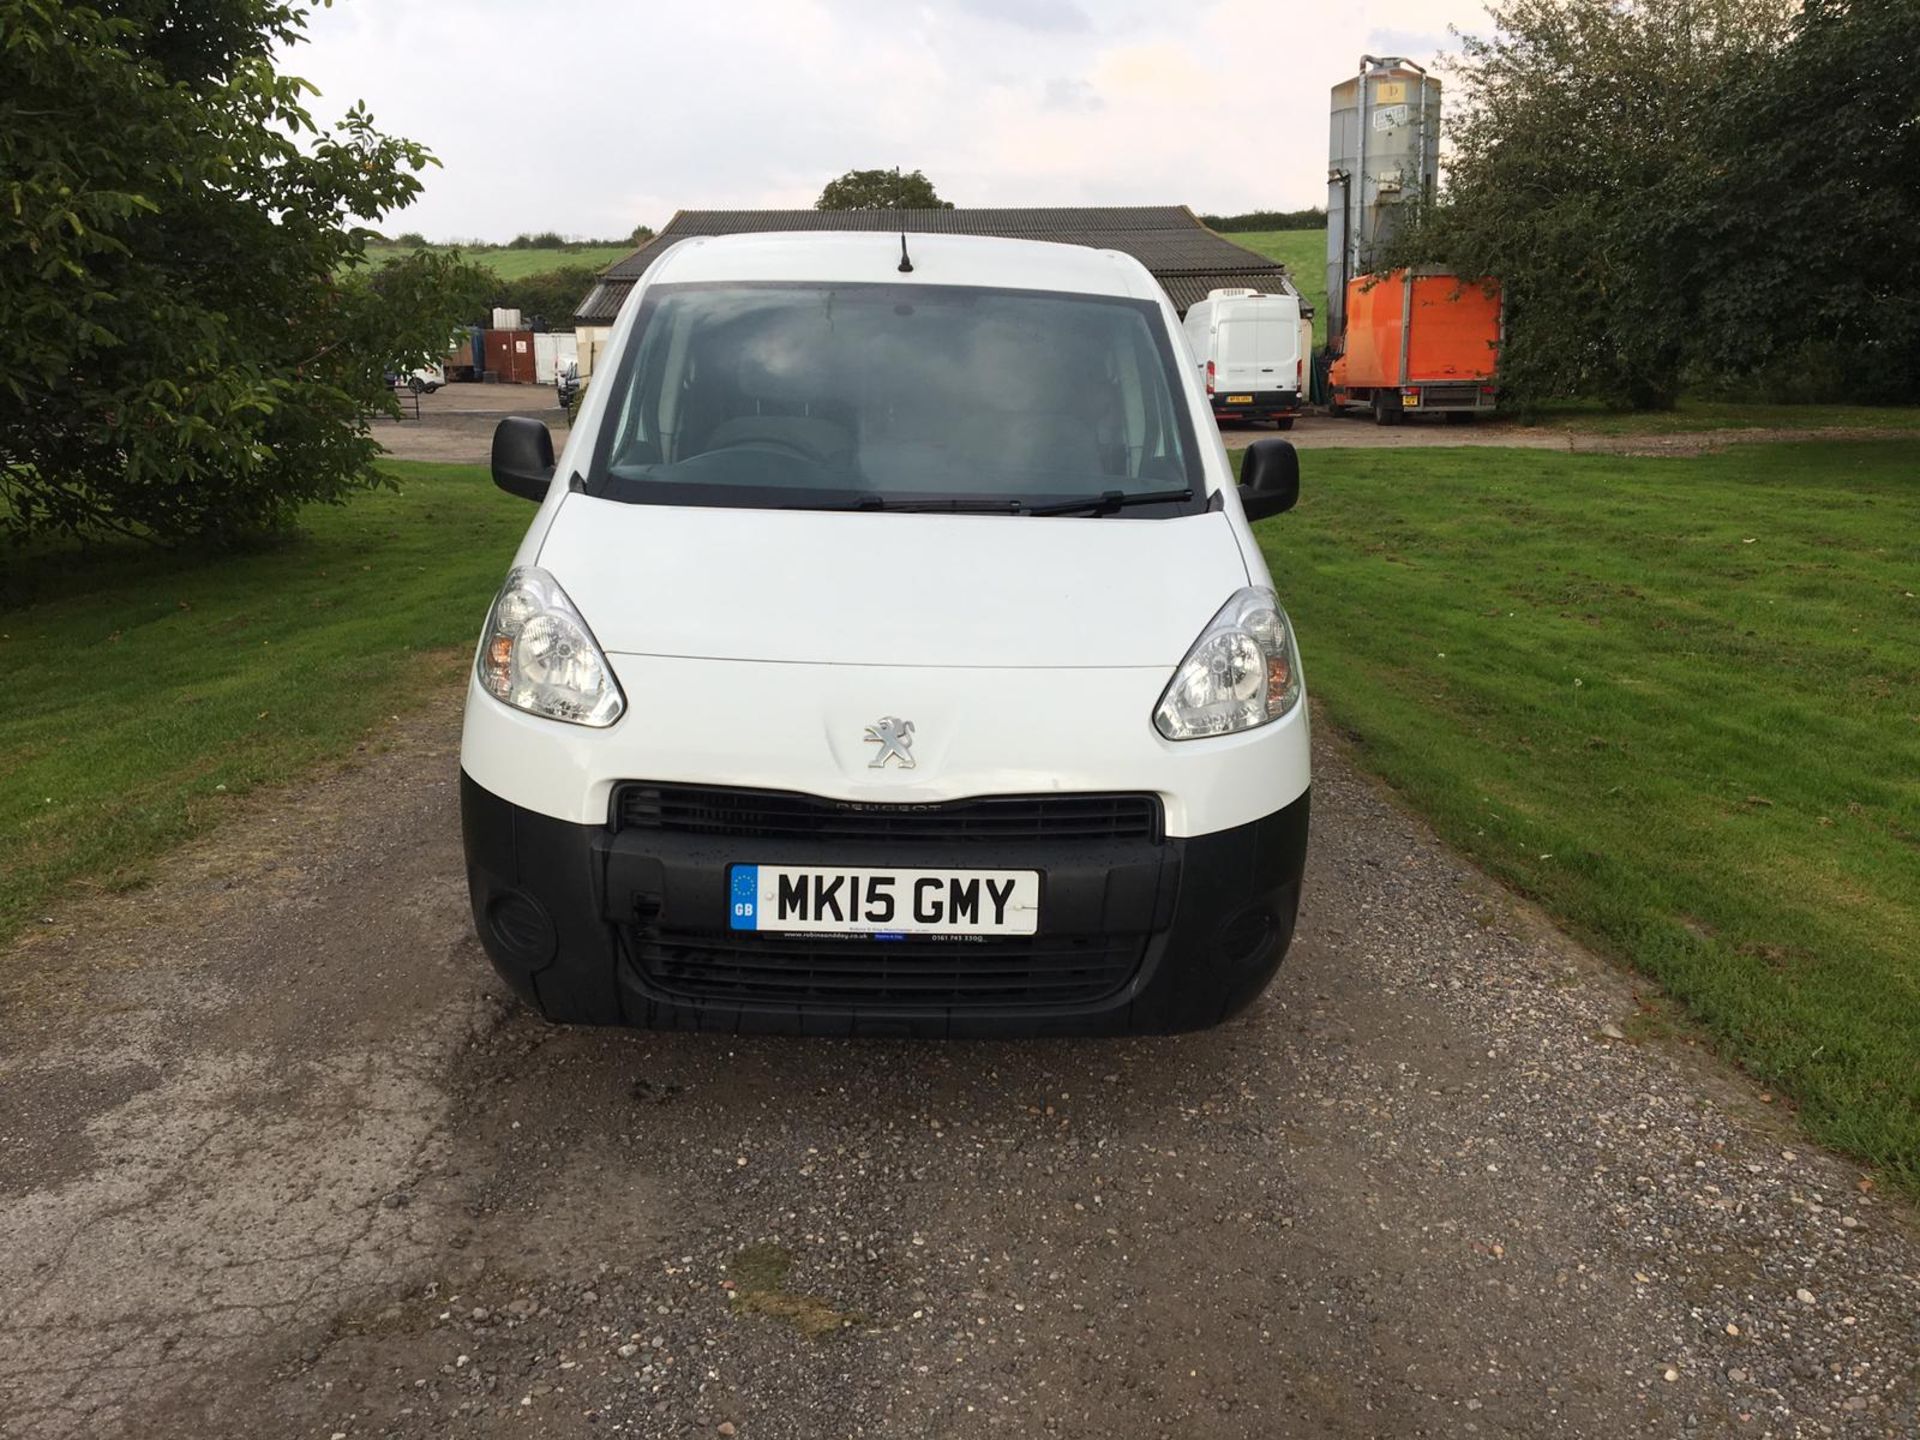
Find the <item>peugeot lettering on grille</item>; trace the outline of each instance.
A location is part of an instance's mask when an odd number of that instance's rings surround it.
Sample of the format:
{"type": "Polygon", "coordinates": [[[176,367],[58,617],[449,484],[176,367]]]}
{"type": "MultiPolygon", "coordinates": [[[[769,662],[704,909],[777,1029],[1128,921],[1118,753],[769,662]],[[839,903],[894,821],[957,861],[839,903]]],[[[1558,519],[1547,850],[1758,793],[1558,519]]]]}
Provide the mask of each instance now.
{"type": "Polygon", "coordinates": [[[865,733],[866,741],[880,746],[879,752],[869,761],[869,768],[883,769],[890,763],[897,762],[901,768],[915,768],[915,761],[911,751],[914,722],[888,716],[867,727],[865,733]]]}

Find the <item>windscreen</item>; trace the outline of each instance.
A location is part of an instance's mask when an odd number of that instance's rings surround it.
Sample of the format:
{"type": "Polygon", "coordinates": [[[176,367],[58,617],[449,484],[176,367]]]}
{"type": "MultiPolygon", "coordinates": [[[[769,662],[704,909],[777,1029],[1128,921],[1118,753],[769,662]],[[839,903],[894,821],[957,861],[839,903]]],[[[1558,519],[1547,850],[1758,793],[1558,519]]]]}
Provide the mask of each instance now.
{"type": "Polygon", "coordinates": [[[592,495],[641,503],[754,506],[1026,509],[1088,495],[1163,495],[1187,488],[1191,496],[1126,509],[1131,517],[1190,512],[1204,501],[1204,489],[1191,421],[1174,386],[1172,350],[1157,305],[1125,299],[985,288],[834,284],[703,284],[650,288],[609,391],[587,488],[592,495]]]}

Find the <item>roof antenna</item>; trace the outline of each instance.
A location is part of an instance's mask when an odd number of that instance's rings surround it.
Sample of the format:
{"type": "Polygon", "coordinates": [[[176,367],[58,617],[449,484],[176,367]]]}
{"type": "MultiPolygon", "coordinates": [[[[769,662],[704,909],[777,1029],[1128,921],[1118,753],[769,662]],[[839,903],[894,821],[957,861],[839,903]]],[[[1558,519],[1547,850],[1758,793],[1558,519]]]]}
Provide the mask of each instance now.
{"type": "Polygon", "coordinates": [[[899,273],[913,273],[914,267],[908,255],[906,235],[901,233],[901,258],[897,269],[899,273]]]}

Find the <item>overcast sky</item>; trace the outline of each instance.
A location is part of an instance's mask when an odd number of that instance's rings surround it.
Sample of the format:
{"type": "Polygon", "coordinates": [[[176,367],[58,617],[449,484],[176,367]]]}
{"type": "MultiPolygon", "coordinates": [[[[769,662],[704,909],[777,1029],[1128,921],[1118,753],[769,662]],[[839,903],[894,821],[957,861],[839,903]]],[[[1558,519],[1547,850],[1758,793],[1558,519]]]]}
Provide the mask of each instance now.
{"type": "Polygon", "coordinates": [[[523,230],[555,229],[570,235],[623,236],[641,221],[659,227],[679,208],[810,206],[827,180],[851,168],[922,168],[945,199],[964,205],[1184,203],[1213,213],[1325,203],[1327,90],[1366,54],[1403,54],[1424,64],[1450,45],[1449,23],[1474,30],[1485,14],[1473,0],[705,0],[436,0],[339,0],[310,18],[310,41],[290,54],[286,67],[320,87],[315,116],[327,122],[361,99],[384,129],[427,143],[445,168],[428,172],[426,194],[385,228],[420,230],[433,239],[506,239],[523,230]]]}

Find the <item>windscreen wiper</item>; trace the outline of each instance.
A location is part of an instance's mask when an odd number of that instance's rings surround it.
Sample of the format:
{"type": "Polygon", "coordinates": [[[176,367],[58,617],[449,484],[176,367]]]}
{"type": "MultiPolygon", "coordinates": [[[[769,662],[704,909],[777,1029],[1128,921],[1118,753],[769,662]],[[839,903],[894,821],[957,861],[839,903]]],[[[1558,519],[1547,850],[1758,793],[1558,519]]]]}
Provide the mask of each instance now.
{"type": "Polygon", "coordinates": [[[1011,514],[1020,513],[1023,507],[1016,499],[994,500],[955,498],[933,499],[895,499],[876,494],[864,494],[850,502],[826,504],[803,503],[781,507],[790,509],[845,510],[865,512],[922,513],[962,513],[1011,514]]]}
{"type": "Polygon", "coordinates": [[[905,500],[888,500],[876,508],[911,513],[958,513],[1013,514],[1022,512],[1021,502],[1014,500],[955,499],[905,500]]]}
{"type": "Polygon", "coordinates": [[[1191,501],[1193,492],[1189,488],[1174,490],[1131,492],[1113,490],[1074,499],[1028,507],[1023,512],[1032,515],[1070,514],[1085,511],[1091,514],[1109,513],[1135,505],[1191,501]]]}
{"type": "Polygon", "coordinates": [[[1058,515],[1083,512],[1103,514],[1142,504],[1184,502],[1193,499],[1191,489],[1133,492],[1115,490],[1031,507],[1017,498],[989,499],[956,497],[940,498],[892,498],[878,494],[863,494],[848,502],[826,503],[798,503],[781,507],[786,509],[843,510],[863,512],[1058,515]]]}

